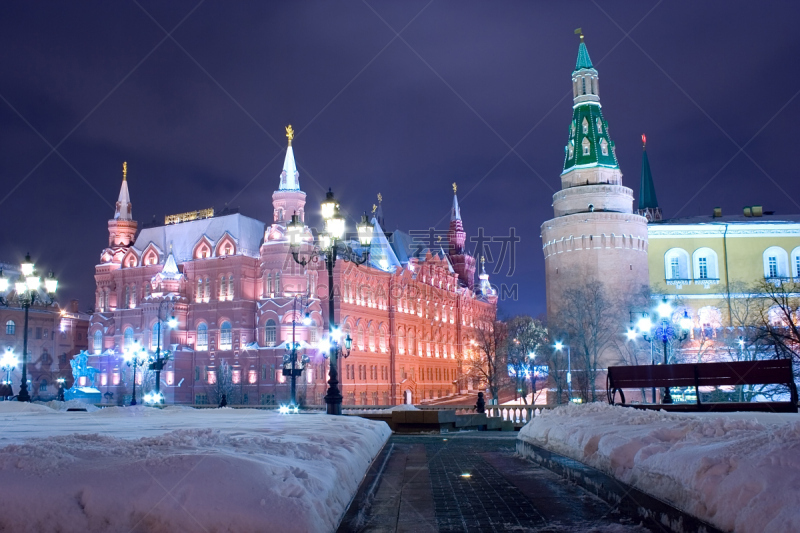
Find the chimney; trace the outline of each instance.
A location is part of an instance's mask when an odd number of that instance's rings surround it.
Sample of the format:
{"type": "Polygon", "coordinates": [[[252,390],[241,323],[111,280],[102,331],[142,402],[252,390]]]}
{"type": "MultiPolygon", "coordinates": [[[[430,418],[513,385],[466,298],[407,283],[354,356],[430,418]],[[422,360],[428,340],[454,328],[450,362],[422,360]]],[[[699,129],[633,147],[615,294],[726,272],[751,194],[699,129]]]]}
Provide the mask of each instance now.
{"type": "Polygon", "coordinates": [[[751,208],[752,216],[757,217],[762,217],[763,215],[763,207],[759,205],[757,206],[752,206],[751,208]]]}
{"type": "Polygon", "coordinates": [[[749,206],[745,207],[744,206],[743,213],[745,217],[750,217],[752,216],[751,207],[749,206]]]}
{"type": "Polygon", "coordinates": [[[714,207],[713,212],[713,218],[718,218],[722,216],[722,211],[721,207],[714,207]]]}

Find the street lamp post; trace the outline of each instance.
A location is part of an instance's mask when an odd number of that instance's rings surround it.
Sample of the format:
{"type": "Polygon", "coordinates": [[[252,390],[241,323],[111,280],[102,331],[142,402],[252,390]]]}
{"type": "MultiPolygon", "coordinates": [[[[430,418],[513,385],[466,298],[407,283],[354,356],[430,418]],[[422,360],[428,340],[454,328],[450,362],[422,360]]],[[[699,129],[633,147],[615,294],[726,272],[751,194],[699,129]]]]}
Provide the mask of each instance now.
{"type": "Polygon", "coordinates": [[[65,379],[62,377],[60,377],[56,380],[58,384],[58,391],[57,400],[62,402],[65,401],[65,389],[64,391],[65,379]]]}
{"type": "Polygon", "coordinates": [[[566,347],[568,356],[567,385],[568,383],[568,395],[569,401],[572,401],[571,386],[571,350],[570,345],[565,345],[561,342],[557,341],[554,348],[558,351],[562,351],[563,348],[566,347]]]}
{"type": "MultiPolygon", "coordinates": [[[[325,200],[321,205],[322,216],[325,222],[325,231],[319,236],[319,248],[312,253],[324,256],[328,277],[328,318],[330,345],[329,358],[330,358],[329,387],[325,397],[327,415],[341,415],[342,395],[339,388],[338,367],[339,346],[334,334],[336,330],[334,315],[334,280],[333,276],[337,255],[342,254],[356,265],[364,264],[369,258],[369,248],[372,238],[372,227],[365,215],[357,226],[359,241],[365,252],[361,257],[354,253],[345,245],[340,249],[341,241],[345,234],[345,221],[339,212],[339,205],[334,198],[333,192],[329,189],[325,200]]],[[[303,240],[304,226],[297,215],[293,214],[287,230],[291,252],[294,260],[304,268],[311,258],[300,259],[299,248],[303,240]]]]}
{"type": "MultiPolygon", "coordinates": [[[[165,363],[170,357],[169,351],[165,352],[162,358],[161,341],[161,334],[163,327],[162,311],[169,307],[171,302],[164,300],[159,303],[157,314],[158,325],[156,353],[154,358],[147,369],[155,371],[155,394],[153,397],[157,403],[163,402],[163,397],[160,391],[160,374],[163,369],[165,363]]],[[[178,324],[176,317],[172,315],[167,322],[170,329],[174,329],[178,324]]],[[[172,309],[174,312],[174,304],[172,309]]],[[[168,314],[165,311],[164,315],[168,314]]]]}
{"type": "MultiPolygon", "coordinates": [[[[663,353],[664,365],[669,364],[668,351],[668,344],[671,339],[674,338],[681,342],[687,338],[689,330],[691,327],[691,320],[688,315],[688,311],[684,310],[683,316],[679,322],[681,332],[679,334],[673,325],[673,308],[665,297],[657,308],[658,313],[660,317],[660,323],[653,329],[653,325],[648,316],[645,316],[640,320],[638,325],[644,339],[650,341],[657,339],[661,341],[663,345],[663,353]]],[[[662,402],[664,404],[672,404],[673,402],[669,387],[664,387],[662,402]]],[[[655,404],[655,390],[653,390],[653,400],[655,404]]]]}
{"type": "Polygon", "coordinates": [[[133,368],[133,378],[132,399],[130,405],[133,406],[137,405],[136,396],[136,371],[137,367],[142,366],[147,359],[146,351],[143,346],[140,345],[138,341],[135,341],[133,346],[127,350],[124,357],[127,365],[133,368]]]}
{"type": "MultiPolygon", "coordinates": [[[[52,305],[58,282],[51,271],[43,283],[37,274],[29,254],[27,254],[24,261],[21,265],[21,275],[15,283],[15,290],[18,303],[24,308],[24,320],[22,366],[20,391],[17,397],[19,401],[30,402],[31,398],[28,390],[27,367],[27,354],[29,311],[30,306],[38,301],[44,305],[52,305]],[[46,291],[47,299],[43,298],[39,292],[43,287],[46,291]]],[[[4,293],[8,288],[8,279],[0,272],[0,293],[4,293]]],[[[3,297],[2,304],[9,305],[3,297]]]]}
{"type": "MultiPolygon", "coordinates": [[[[290,392],[290,404],[293,411],[297,404],[296,397],[296,380],[307,367],[309,360],[308,356],[304,355],[298,367],[297,356],[297,349],[300,343],[296,342],[297,304],[299,298],[301,301],[301,308],[305,306],[307,309],[307,300],[304,305],[302,295],[296,294],[293,299],[292,332],[292,340],[290,352],[284,355],[284,367],[282,372],[284,376],[290,376],[290,381],[291,385],[290,392]],[[290,368],[286,367],[290,364],[290,368]]],[[[303,314],[302,324],[307,327],[311,321],[308,313],[304,311],[303,314]]]]}
{"type": "Polygon", "coordinates": [[[7,386],[6,392],[9,394],[3,396],[13,396],[12,384],[10,375],[11,371],[15,369],[18,362],[10,347],[7,347],[5,352],[0,360],[0,370],[6,372],[6,378],[3,382],[4,390],[7,386]]]}

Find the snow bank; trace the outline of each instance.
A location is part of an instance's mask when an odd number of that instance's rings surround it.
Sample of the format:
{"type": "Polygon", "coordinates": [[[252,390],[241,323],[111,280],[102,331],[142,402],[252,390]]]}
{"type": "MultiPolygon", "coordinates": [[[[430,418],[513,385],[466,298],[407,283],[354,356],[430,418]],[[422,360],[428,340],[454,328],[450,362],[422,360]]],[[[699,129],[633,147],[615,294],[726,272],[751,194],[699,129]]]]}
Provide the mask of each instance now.
{"type": "Polygon", "coordinates": [[[518,438],[588,464],[671,504],[724,530],[745,533],[780,533],[800,530],[800,416],[796,414],[754,413],[698,414],[670,414],[595,403],[583,405],[569,405],[543,412],[522,429],[518,438]]]}
{"type": "Polygon", "coordinates": [[[0,531],[29,532],[39,531],[88,532],[123,531],[172,532],[178,531],[237,532],[333,532],[371,462],[391,433],[387,425],[355,417],[335,417],[319,414],[281,415],[273,411],[218,409],[196,410],[117,407],[91,412],[59,412],[45,406],[0,401],[0,476],[6,489],[0,502],[0,531]]]}

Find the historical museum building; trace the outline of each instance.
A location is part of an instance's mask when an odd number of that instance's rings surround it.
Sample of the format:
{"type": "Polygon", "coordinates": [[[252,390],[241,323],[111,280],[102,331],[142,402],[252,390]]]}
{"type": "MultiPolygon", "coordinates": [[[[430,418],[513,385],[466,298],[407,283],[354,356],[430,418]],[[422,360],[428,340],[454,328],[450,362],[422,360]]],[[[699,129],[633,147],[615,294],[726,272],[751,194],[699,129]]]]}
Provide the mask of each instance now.
{"type": "MultiPolygon", "coordinates": [[[[79,311],[78,300],[72,300],[68,306],[44,305],[48,298],[42,292],[41,299],[33,303],[29,309],[28,330],[28,358],[27,371],[29,383],[28,392],[34,400],[51,400],[57,398],[58,378],[64,378],[66,387],[72,386],[71,360],[74,355],[87,348],[89,315],[79,311]]],[[[9,280],[9,287],[6,293],[0,295],[7,306],[0,306],[0,374],[0,383],[10,382],[13,395],[19,393],[24,336],[24,310],[18,301],[13,289],[15,281],[21,276],[18,267],[0,262],[0,273],[9,280]],[[9,363],[10,359],[16,362],[13,366],[9,363]]],[[[1,400],[9,390],[4,388],[1,400]]]]}
{"type": "MultiPolygon", "coordinates": [[[[114,217],[108,223],[109,241],[96,268],[96,308],[90,323],[90,365],[100,370],[95,385],[109,403],[119,403],[132,392],[132,373],[123,356],[141,346],[151,355],[168,349],[170,355],[161,374],[161,389],[168,403],[211,403],[225,393],[230,403],[273,404],[288,401],[290,380],[283,375],[284,356],[295,342],[309,363],[298,382],[298,398],[307,404],[322,404],[327,387],[327,360],[323,356],[328,334],[327,275],[324,261],[311,261],[304,268],[290,254],[287,225],[295,213],[305,225],[306,193],[301,190],[289,128],[289,142],[278,189],[272,196],[273,213],[269,224],[236,212],[215,213],[210,209],[166,217],[164,225],[139,228],[133,217],[126,168],[114,217]]],[[[340,259],[334,268],[334,323],[353,339],[350,357],[340,359],[340,380],[345,405],[389,405],[441,398],[471,388],[477,378],[469,371],[476,328],[490,328],[496,314],[496,295],[483,271],[476,284],[476,261],[465,249],[466,238],[454,186],[453,208],[447,243],[419,243],[405,232],[383,233],[382,207],[373,208],[374,235],[369,262],[359,265],[340,259]]],[[[304,226],[305,243],[299,255],[310,256],[316,231],[304,226]]],[[[137,387],[153,388],[153,373],[146,370],[137,373],[137,387]]]]}
{"type": "Polygon", "coordinates": [[[582,35],[577,61],[572,77],[574,103],[572,120],[569,125],[563,170],[561,174],[561,190],[553,195],[554,218],[544,222],[541,227],[545,266],[548,320],[554,321],[566,290],[588,280],[599,280],[613,293],[626,293],[648,284],[648,237],[647,218],[633,212],[633,191],[624,185],[607,122],[603,116],[600,103],[598,73],[592,64],[582,35]]]}

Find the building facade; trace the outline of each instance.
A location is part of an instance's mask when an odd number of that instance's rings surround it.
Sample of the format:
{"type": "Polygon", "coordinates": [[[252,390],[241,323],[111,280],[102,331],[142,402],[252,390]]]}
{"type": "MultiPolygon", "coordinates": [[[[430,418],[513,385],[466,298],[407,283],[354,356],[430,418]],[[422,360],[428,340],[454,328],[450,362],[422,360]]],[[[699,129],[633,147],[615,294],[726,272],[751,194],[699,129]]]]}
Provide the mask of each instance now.
{"type": "MultiPolygon", "coordinates": [[[[29,383],[29,393],[33,400],[47,401],[57,398],[58,378],[64,378],[66,387],[72,386],[72,374],[70,361],[74,355],[88,348],[88,330],[90,315],[79,311],[78,301],[74,300],[62,308],[57,304],[46,306],[37,301],[29,308],[28,327],[28,358],[27,371],[29,383]]],[[[0,269],[10,281],[8,293],[2,295],[8,306],[0,306],[0,357],[10,351],[18,362],[14,370],[0,372],[0,381],[10,381],[14,395],[19,392],[24,338],[24,310],[18,303],[13,289],[14,283],[20,274],[15,266],[0,263],[0,269]]],[[[43,302],[47,300],[47,295],[41,294],[43,302]]]]}
{"type": "MultiPolygon", "coordinates": [[[[290,251],[286,227],[295,213],[305,225],[306,194],[301,189],[290,135],[278,189],[272,194],[272,217],[268,223],[237,213],[214,214],[211,209],[167,217],[163,226],[139,228],[132,215],[126,167],[114,217],[108,222],[109,242],[96,269],[96,311],[90,319],[90,365],[99,369],[99,387],[109,403],[122,403],[132,390],[132,375],[123,355],[138,343],[150,353],[167,349],[171,354],[161,374],[161,389],[168,403],[212,403],[225,391],[229,401],[246,404],[276,404],[289,399],[289,378],[283,377],[284,356],[295,341],[310,362],[298,382],[298,397],[307,404],[323,404],[328,376],[324,345],[328,332],[327,277],[324,262],[314,260],[315,233],[306,224],[299,256],[310,260],[305,267],[295,262],[290,251]],[[177,326],[171,329],[167,322],[174,316],[177,326]]],[[[334,270],[334,323],[353,339],[350,357],[340,359],[340,382],[345,405],[389,405],[441,398],[471,387],[474,378],[465,362],[473,356],[470,346],[477,327],[490,327],[496,316],[496,298],[484,272],[475,285],[475,259],[464,250],[465,235],[455,194],[447,248],[419,242],[404,232],[383,233],[381,207],[372,219],[375,230],[368,263],[359,266],[340,258],[334,270]]],[[[152,387],[153,374],[146,371],[138,374],[137,383],[147,389],[152,387]]]]}
{"type": "Polygon", "coordinates": [[[647,218],[633,212],[633,192],[622,184],[622,176],[600,103],[598,73],[592,64],[582,35],[576,66],[572,74],[574,104],[573,115],[569,128],[560,190],[553,195],[554,218],[543,223],[541,229],[545,266],[548,320],[554,323],[567,290],[587,281],[600,281],[613,293],[626,293],[648,284],[648,237],[647,218]]]}

